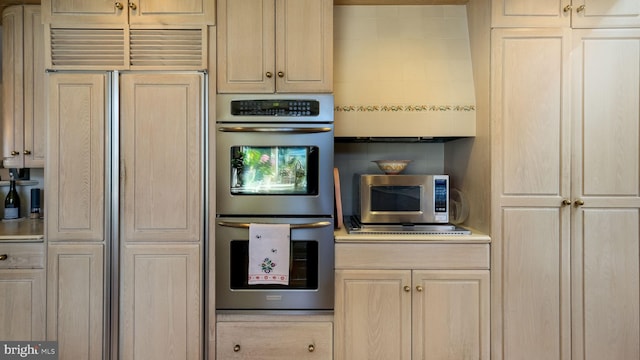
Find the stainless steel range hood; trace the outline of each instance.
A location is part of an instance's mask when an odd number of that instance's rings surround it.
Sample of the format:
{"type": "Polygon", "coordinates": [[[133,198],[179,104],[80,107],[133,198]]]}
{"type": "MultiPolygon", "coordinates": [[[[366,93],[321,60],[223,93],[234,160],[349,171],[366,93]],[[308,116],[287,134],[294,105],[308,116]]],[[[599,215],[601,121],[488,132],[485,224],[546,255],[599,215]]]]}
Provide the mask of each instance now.
{"type": "Polygon", "coordinates": [[[466,10],[464,5],[410,5],[404,6],[334,6],[334,70],[335,136],[339,138],[354,139],[417,138],[424,139],[451,138],[475,136],[475,97],[466,10]]]}

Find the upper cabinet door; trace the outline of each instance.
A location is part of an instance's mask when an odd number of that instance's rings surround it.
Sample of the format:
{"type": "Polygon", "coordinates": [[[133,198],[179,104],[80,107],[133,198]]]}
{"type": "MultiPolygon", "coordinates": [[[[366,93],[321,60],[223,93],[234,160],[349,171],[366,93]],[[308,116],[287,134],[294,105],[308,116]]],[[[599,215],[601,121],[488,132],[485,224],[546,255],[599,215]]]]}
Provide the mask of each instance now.
{"type": "Polygon", "coordinates": [[[492,27],[561,27],[588,28],[623,27],[640,27],[640,0],[492,0],[492,27]]]}
{"type": "Polygon", "coordinates": [[[132,73],[121,75],[120,114],[121,150],[121,203],[122,207],[121,234],[124,241],[201,241],[202,202],[201,198],[202,178],[202,163],[203,83],[203,75],[199,73],[148,73],[132,73]]]}
{"type": "Polygon", "coordinates": [[[331,92],[333,83],[333,2],[329,0],[219,0],[218,4],[218,92],[225,93],[321,92],[331,92]]]}
{"type": "Polygon", "coordinates": [[[43,23],[88,25],[95,24],[170,24],[213,25],[215,21],[215,0],[175,0],[171,1],[159,0],[94,0],[88,1],[66,0],[42,0],[43,14],[43,23]]]}
{"type": "Polygon", "coordinates": [[[572,17],[571,22],[573,28],[594,28],[617,27],[640,27],[640,0],[572,0],[572,17]]]}

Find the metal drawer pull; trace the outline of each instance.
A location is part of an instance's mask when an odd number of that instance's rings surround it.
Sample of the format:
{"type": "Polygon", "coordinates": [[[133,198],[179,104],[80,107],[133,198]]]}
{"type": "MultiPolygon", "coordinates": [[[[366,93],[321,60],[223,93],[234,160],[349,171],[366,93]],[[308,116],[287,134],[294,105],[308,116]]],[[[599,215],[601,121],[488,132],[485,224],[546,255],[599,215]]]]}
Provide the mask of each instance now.
{"type": "Polygon", "coordinates": [[[308,347],[308,351],[310,352],[314,352],[315,348],[316,347],[312,344],[309,344],[308,347]]]}
{"type": "Polygon", "coordinates": [[[0,257],[0,261],[2,261],[7,260],[8,256],[7,254],[1,254],[0,257]]]}
{"type": "MultiPolygon", "coordinates": [[[[292,229],[307,229],[324,227],[332,225],[330,221],[322,221],[320,222],[309,223],[303,224],[291,224],[290,227],[292,229]]],[[[239,228],[249,228],[251,224],[247,223],[241,223],[221,221],[217,224],[224,227],[239,228]]]]}
{"type": "Polygon", "coordinates": [[[235,344],[233,348],[234,353],[235,352],[239,352],[241,349],[240,345],[239,344],[235,344]]]}
{"type": "Polygon", "coordinates": [[[309,128],[290,128],[280,127],[276,128],[260,127],[220,127],[218,131],[225,132],[257,132],[280,133],[313,133],[330,132],[331,128],[327,127],[309,128]]]}

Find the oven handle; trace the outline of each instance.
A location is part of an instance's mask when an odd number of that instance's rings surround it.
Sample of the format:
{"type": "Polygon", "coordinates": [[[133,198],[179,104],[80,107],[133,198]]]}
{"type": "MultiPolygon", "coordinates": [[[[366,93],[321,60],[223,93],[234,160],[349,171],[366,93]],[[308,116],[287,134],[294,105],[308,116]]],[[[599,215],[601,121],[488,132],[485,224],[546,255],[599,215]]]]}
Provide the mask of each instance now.
{"type": "Polygon", "coordinates": [[[301,128],[285,127],[272,127],[274,128],[266,127],[220,127],[218,131],[225,132],[257,132],[280,133],[316,133],[331,132],[333,128],[327,127],[301,128]]]}
{"type": "MultiPolygon", "coordinates": [[[[319,222],[310,223],[302,224],[291,224],[290,227],[292,229],[304,229],[319,228],[329,226],[333,223],[326,221],[321,221],[319,222]]],[[[217,224],[224,227],[241,228],[249,228],[251,224],[247,223],[241,223],[235,222],[221,221],[217,224]]]]}

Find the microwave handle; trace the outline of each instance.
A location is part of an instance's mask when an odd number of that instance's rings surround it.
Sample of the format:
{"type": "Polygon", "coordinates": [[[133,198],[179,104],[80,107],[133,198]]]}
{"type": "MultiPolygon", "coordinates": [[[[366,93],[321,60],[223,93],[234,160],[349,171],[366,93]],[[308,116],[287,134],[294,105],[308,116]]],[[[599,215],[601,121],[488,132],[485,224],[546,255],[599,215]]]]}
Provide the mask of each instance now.
{"type": "Polygon", "coordinates": [[[315,133],[330,132],[333,130],[329,127],[300,128],[280,127],[273,127],[275,128],[267,127],[220,127],[218,131],[225,132],[256,132],[279,133],[315,133]]]}
{"type": "MultiPolygon", "coordinates": [[[[333,225],[328,221],[322,221],[320,222],[309,223],[303,224],[291,224],[290,227],[292,229],[307,229],[324,227],[333,225]]],[[[218,225],[226,227],[239,228],[249,228],[251,224],[247,223],[231,222],[226,221],[218,222],[218,225]]]]}

